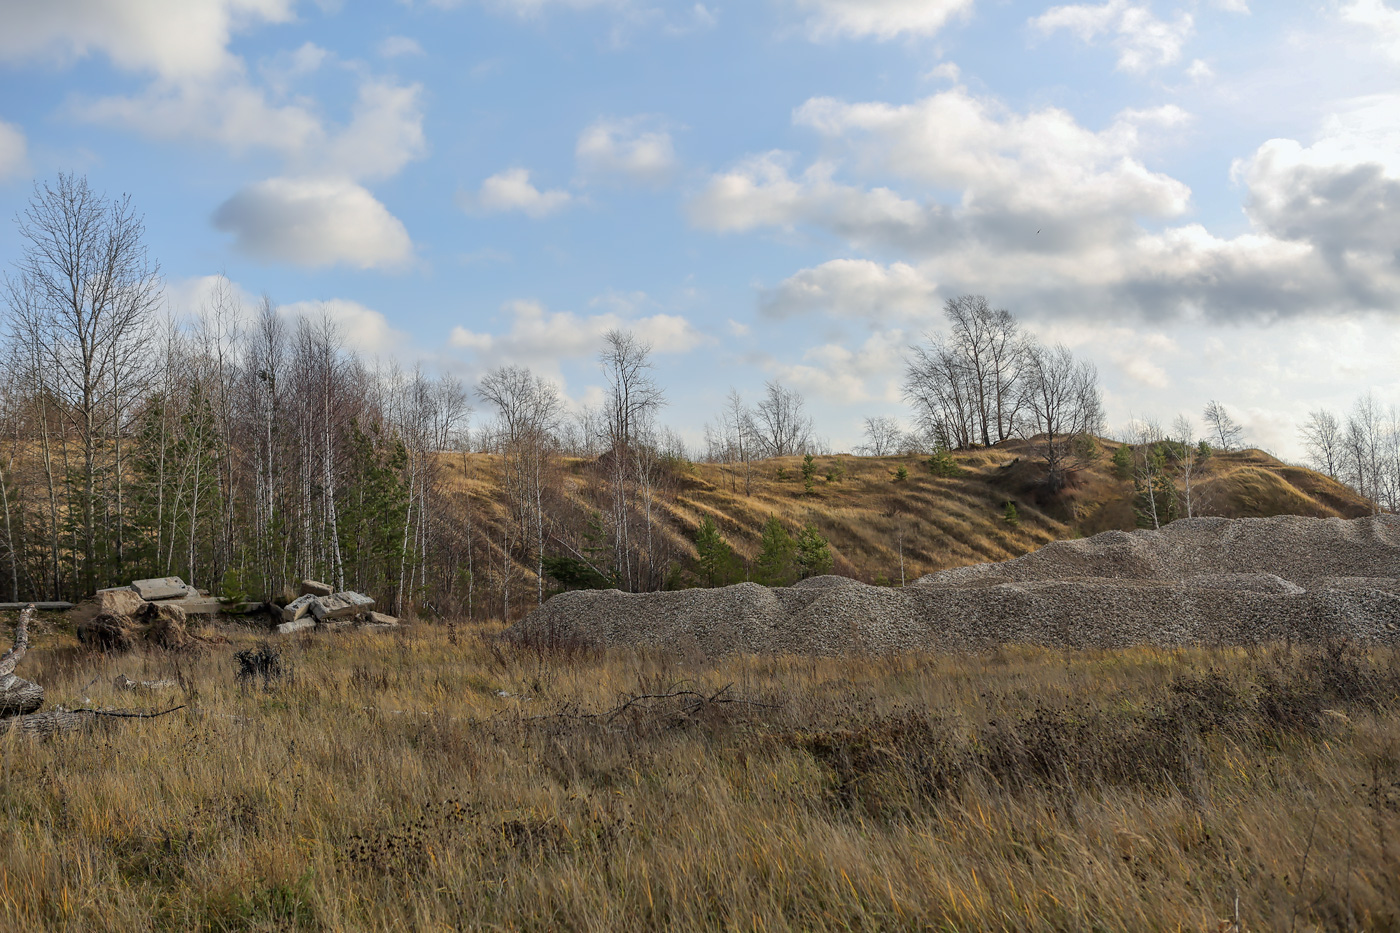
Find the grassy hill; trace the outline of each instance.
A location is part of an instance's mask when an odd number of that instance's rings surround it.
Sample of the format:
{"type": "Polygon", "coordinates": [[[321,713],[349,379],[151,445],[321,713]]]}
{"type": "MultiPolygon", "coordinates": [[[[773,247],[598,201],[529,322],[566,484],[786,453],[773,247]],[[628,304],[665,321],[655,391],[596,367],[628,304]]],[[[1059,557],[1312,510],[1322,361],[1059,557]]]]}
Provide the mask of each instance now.
{"type": "MultiPolygon", "coordinates": [[[[656,506],[663,533],[677,556],[694,556],[691,538],[707,514],[742,556],[756,556],[764,523],[775,514],[793,529],[814,523],[831,543],[836,573],[875,583],[900,583],[902,555],[905,580],[945,568],[1013,558],[1056,540],[1136,527],[1133,481],[1115,478],[1110,457],[1118,444],[1103,440],[1100,458],[1072,474],[1068,489],[1051,498],[1041,491],[1043,468],[1026,442],[1012,440],[996,447],[953,454],[963,474],[955,478],[934,477],[918,456],[865,457],[846,455],[816,457],[818,475],[811,494],[803,487],[800,457],[765,460],[753,465],[748,495],[741,468],[701,463],[676,465],[656,506]],[[1020,524],[1013,527],[1004,518],[1006,501],[1015,502],[1020,524]],[[825,476],[836,467],[845,475],[831,482],[825,476]],[[907,469],[907,480],[894,479],[899,467],[907,469]]],[[[1258,450],[1214,453],[1192,485],[1199,514],[1240,517],[1286,514],[1349,518],[1369,514],[1370,504],[1345,485],[1306,468],[1285,464],[1258,450]]],[[[476,454],[447,461],[453,487],[469,494],[483,534],[500,538],[507,518],[494,457],[476,454]]],[[[597,470],[587,461],[566,460],[552,481],[553,514],[578,516],[603,501],[597,470]]]]}

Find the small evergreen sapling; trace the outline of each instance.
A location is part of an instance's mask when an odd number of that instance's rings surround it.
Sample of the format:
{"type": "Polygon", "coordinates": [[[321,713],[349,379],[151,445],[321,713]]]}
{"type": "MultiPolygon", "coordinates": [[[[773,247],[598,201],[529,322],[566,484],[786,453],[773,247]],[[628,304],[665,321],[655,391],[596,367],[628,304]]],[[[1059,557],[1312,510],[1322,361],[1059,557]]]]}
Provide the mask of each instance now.
{"type": "Polygon", "coordinates": [[[796,580],[798,546],[776,515],[770,517],[763,530],[759,554],[755,564],[755,581],[767,586],[787,586],[796,580]]]}
{"type": "Polygon", "coordinates": [[[1013,528],[1019,527],[1019,516],[1017,508],[1013,501],[1008,500],[1005,504],[1003,515],[1003,519],[1007,525],[1013,528]]]}
{"type": "Polygon", "coordinates": [[[804,579],[829,573],[834,565],[828,542],[814,525],[809,524],[803,528],[797,539],[797,561],[799,565],[799,576],[804,579]]]}
{"type": "Polygon", "coordinates": [[[702,520],[695,537],[699,575],[701,582],[708,587],[724,586],[737,582],[742,575],[739,559],[729,544],[723,537],[712,519],[707,515],[702,520]]]}
{"type": "Polygon", "coordinates": [[[1112,459],[1114,474],[1117,478],[1125,480],[1133,477],[1134,469],[1133,448],[1127,444],[1121,444],[1115,449],[1112,459]]]}
{"type": "Polygon", "coordinates": [[[931,474],[937,477],[951,478],[961,475],[961,470],[949,451],[943,448],[939,448],[924,462],[931,474]]]}

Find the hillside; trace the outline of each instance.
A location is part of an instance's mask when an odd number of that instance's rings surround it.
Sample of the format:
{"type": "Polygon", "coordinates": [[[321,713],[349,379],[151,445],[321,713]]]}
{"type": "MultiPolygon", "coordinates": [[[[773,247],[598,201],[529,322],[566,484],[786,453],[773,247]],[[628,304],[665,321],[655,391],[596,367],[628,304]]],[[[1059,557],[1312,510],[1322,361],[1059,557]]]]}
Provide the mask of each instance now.
{"type": "MultiPolygon", "coordinates": [[[[1049,502],[1039,492],[1041,468],[1025,441],[1010,441],[996,447],[953,454],[963,475],[953,478],[933,477],[918,456],[865,457],[846,455],[817,457],[818,476],[811,494],[804,489],[798,456],[755,462],[747,495],[741,468],[701,463],[677,463],[654,507],[672,554],[683,560],[695,555],[691,539],[702,518],[709,515],[733,547],[748,560],[757,554],[764,523],[775,514],[792,529],[814,523],[831,543],[835,573],[872,583],[900,583],[902,553],[904,581],[943,569],[1016,557],[1053,541],[1136,527],[1133,481],[1115,478],[1110,457],[1118,444],[1103,440],[1101,457],[1072,475],[1069,488],[1049,502]],[[1013,527],[1003,519],[1007,501],[1015,502],[1020,524],[1013,527]],[[836,466],[845,474],[832,482],[824,477],[836,466]],[[909,471],[906,481],[893,479],[900,465],[909,471]]],[[[1216,453],[1205,464],[1192,491],[1200,513],[1225,517],[1264,517],[1283,514],[1352,518],[1370,514],[1370,504],[1347,487],[1310,469],[1285,464],[1258,450],[1216,453]]],[[[471,495],[474,519],[489,540],[502,540],[506,517],[495,457],[476,454],[445,461],[451,487],[471,495]]],[[[605,501],[597,469],[587,461],[567,460],[551,480],[555,498],[546,508],[561,534],[575,534],[588,510],[605,501]]]]}

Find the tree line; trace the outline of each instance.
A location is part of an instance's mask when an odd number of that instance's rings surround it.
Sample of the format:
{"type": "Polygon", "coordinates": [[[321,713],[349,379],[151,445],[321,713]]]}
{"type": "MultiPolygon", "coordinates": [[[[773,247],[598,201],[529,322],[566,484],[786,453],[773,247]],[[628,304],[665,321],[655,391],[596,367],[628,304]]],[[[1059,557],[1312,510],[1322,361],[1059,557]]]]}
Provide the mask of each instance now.
{"type": "MultiPolygon", "coordinates": [[[[361,359],[326,315],[287,316],[267,297],[249,308],[222,277],[190,321],[165,316],[159,266],[145,246],[143,222],[127,198],[106,198],[76,175],[63,175],[38,187],[17,220],[20,253],[3,278],[5,377],[0,383],[0,585],[13,600],[77,598],[136,577],[174,575],[226,595],[267,598],[303,576],[370,593],[388,607],[509,617],[542,601],[554,586],[614,586],[634,592],[744,578],[785,582],[830,570],[830,551],[814,528],[768,527],[757,560],[743,563],[713,529],[679,527],[672,512],[690,453],[660,418],[667,402],[647,345],[623,329],[606,334],[597,361],[607,387],[601,406],[571,408],[552,382],[522,366],[498,366],[473,385],[361,359]]],[[[961,296],[945,304],[946,333],[911,349],[903,386],[917,428],[907,433],[895,418],[867,418],[865,453],[922,452],[936,472],[956,471],[947,451],[1022,437],[1033,446],[1052,492],[1084,461],[1095,457],[1104,419],[1096,370],[1062,346],[1045,346],[980,296],[961,296]]],[[[750,494],[758,461],[827,451],[800,392],[772,380],[752,403],[733,390],[705,431],[702,458],[721,465],[732,490],[750,494]]],[[[1367,400],[1344,422],[1315,411],[1305,433],[1318,466],[1393,508],[1400,488],[1400,419],[1367,400]]],[[[1155,520],[1196,511],[1188,436],[1146,425],[1135,445],[1142,462],[1134,467],[1155,520]],[[1167,473],[1186,483],[1183,503],[1155,502],[1167,473]]],[[[1238,442],[1238,426],[1215,402],[1205,415],[1225,448],[1238,442]]]]}

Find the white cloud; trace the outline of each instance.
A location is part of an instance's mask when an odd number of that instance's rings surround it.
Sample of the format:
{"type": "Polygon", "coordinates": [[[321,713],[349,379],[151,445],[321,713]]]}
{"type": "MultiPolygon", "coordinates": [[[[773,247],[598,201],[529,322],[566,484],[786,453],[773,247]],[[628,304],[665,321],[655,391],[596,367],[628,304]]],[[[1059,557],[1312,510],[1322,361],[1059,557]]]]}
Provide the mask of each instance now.
{"type": "MultiPolygon", "coordinates": [[[[597,9],[615,9],[630,6],[630,0],[483,0],[484,5],[526,17],[537,16],[552,8],[559,8],[579,11],[597,9]]],[[[463,0],[433,0],[435,6],[454,7],[459,5],[463,0]]]]}
{"type": "Polygon", "coordinates": [[[806,27],[810,37],[817,40],[845,37],[887,40],[903,35],[926,36],[935,34],[953,17],[971,12],[975,0],[792,0],[798,9],[807,13],[806,27]]]}
{"type": "Polygon", "coordinates": [[[334,56],[326,49],[309,41],[294,50],[280,52],[260,62],[258,70],[270,86],[280,93],[285,93],[298,80],[319,71],[334,56]]]}
{"type": "Polygon", "coordinates": [[[1400,10],[1391,9],[1384,0],[1354,0],[1342,9],[1342,19],[1366,27],[1373,31],[1377,43],[1393,58],[1400,61],[1400,10]]]}
{"type": "Polygon", "coordinates": [[[925,79],[939,79],[957,83],[961,77],[961,68],[954,62],[943,62],[920,76],[925,79]]]}
{"type": "Polygon", "coordinates": [[[601,119],[586,128],[579,136],[575,152],[581,171],[590,176],[612,176],[647,185],[662,185],[673,176],[677,163],[673,142],[669,132],[655,125],[654,119],[646,117],[633,117],[626,119],[601,119]]]}
{"type": "Polygon", "coordinates": [[[217,143],[237,155],[253,149],[268,149],[290,159],[324,144],[325,130],[311,103],[303,100],[279,104],[270,101],[265,91],[241,80],[230,83],[198,80],[177,84],[155,83],[135,97],[109,97],[72,103],[72,112],[81,120],[134,131],[157,139],[174,140],[194,139],[217,143]]]}
{"type": "Polygon", "coordinates": [[[956,88],[905,106],[877,103],[849,104],[828,98],[814,98],[795,110],[794,122],[816,129],[832,147],[846,147],[860,170],[881,176],[896,175],[931,193],[920,201],[885,187],[864,188],[835,181],[838,162],[819,160],[795,178],[790,171],[792,158],[780,152],[756,156],[715,177],[688,206],[694,223],[718,231],[811,225],[827,228],[860,247],[893,246],[923,253],[949,249],[972,238],[1005,248],[1042,252],[1074,250],[1130,233],[1135,217],[1173,218],[1186,212],[1191,191],[1179,181],[1149,170],[1138,157],[1144,131],[1181,123],[1187,115],[1173,107],[1124,112],[1106,129],[1096,132],[1083,127],[1067,112],[1052,107],[1019,115],[991,100],[972,97],[965,88],[956,88]],[[958,203],[944,204],[934,193],[960,191],[958,203]]]}
{"type": "Polygon", "coordinates": [[[926,316],[936,312],[942,302],[937,293],[937,285],[912,266],[899,262],[886,266],[869,260],[837,259],[795,274],[761,297],[761,308],[774,317],[785,317],[816,310],[841,319],[866,318],[878,321],[926,316]]]}
{"type": "Polygon", "coordinates": [[[1196,59],[1187,67],[1185,74],[1196,83],[1200,83],[1211,79],[1215,76],[1215,72],[1208,63],[1201,59],[1196,59]]]}
{"type": "Polygon", "coordinates": [[[517,167],[502,171],[485,179],[476,195],[464,195],[459,199],[464,209],[485,213],[520,211],[530,217],[538,219],[561,210],[573,201],[573,196],[563,189],[539,190],[530,180],[530,172],[526,169],[517,167]]]}
{"type": "Polygon", "coordinates": [[[828,227],[856,244],[872,244],[887,241],[912,243],[924,237],[930,224],[930,213],[922,204],[902,197],[887,188],[866,189],[834,182],[835,165],[818,161],[796,179],[789,174],[792,157],[779,151],[748,158],[730,171],[714,176],[703,191],[686,205],[692,223],[717,232],[737,232],[769,226],[790,229],[807,223],[828,227]]]}
{"type": "Polygon", "coordinates": [[[614,312],[584,316],[569,312],[551,312],[535,301],[517,300],[502,308],[510,317],[509,327],[504,333],[494,334],[458,326],[453,328],[449,340],[450,345],[491,359],[493,365],[503,362],[526,364],[554,372],[561,361],[595,356],[602,345],[603,335],[615,328],[627,328],[659,354],[678,354],[687,352],[706,340],[684,317],[665,314],[630,319],[614,312]]]}
{"type": "Polygon", "coordinates": [[[176,140],[197,139],[217,143],[236,153],[265,148],[284,156],[293,171],[367,178],[387,178],[426,153],[420,84],[401,85],[386,79],[368,78],[361,82],[349,124],[338,129],[324,125],[313,102],[299,98],[287,103],[273,103],[266,92],[240,79],[230,83],[215,81],[189,81],[174,85],[155,83],[135,97],[108,97],[73,105],[80,119],[133,130],[156,138],[176,140]]]}
{"type": "Polygon", "coordinates": [[[0,120],[0,180],[24,174],[27,170],[28,165],[26,136],[20,128],[12,124],[0,120]]]}
{"type": "Polygon", "coordinates": [[[332,323],[348,347],[371,358],[393,356],[408,350],[411,342],[408,334],[391,326],[384,314],[355,301],[343,299],[330,299],[322,301],[300,301],[278,306],[278,313],[290,319],[305,318],[313,322],[325,318],[332,323]]]}
{"type": "Polygon", "coordinates": [[[420,44],[412,38],[403,36],[388,36],[377,45],[377,53],[383,58],[394,58],[404,56],[423,55],[424,51],[420,44]]]}
{"type": "Polygon", "coordinates": [[[369,79],[361,83],[351,122],[328,140],[322,153],[307,152],[303,156],[307,169],[320,173],[348,175],[357,178],[384,178],[394,176],[409,162],[422,158],[427,152],[421,104],[421,84],[400,85],[388,80],[369,79]]]}
{"type": "MultiPolygon", "coordinates": [[[[1396,245],[1400,240],[1400,94],[1377,96],[1354,101],[1348,109],[1333,115],[1310,147],[1291,139],[1274,139],[1263,144],[1250,159],[1237,162],[1233,173],[1248,186],[1247,212],[1257,228],[1285,240],[1311,243],[1333,262],[1345,266],[1363,265],[1369,255],[1374,266],[1393,265],[1396,245]]],[[[1393,282],[1398,271],[1393,269],[1386,279],[1393,282]]]]}
{"type": "Polygon", "coordinates": [[[369,191],[347,179],[275,177],[243,188],[218,208],[213,217],[216,228],[234,234],[237,249],[260,260],[314,267],[342,264],[363,268],[390,268],[405,265],[412,257],[412,243],[403,225],[369,191]]]}
{"type": "Polygon", "coordinates": [[[1127,0],[1109,0],[1102,4],[1074,4],[1054,7],[1030,21],[1030,25],[1047,34],[1063,29],[1069,31],[1085,42],[1092,42],[1103,35],[1110,35],[1119,53],[1118,66],[1121,70],[1138,73],[1176,62],[1181,56],[1182,46],[1193,30],[1193,17],[1182,11],[1173,23],[1157,19],[1147,5],[1135,4],[1127,0]]]}
{"type": "Polygon", "coordinates": [[[856,402],[879,402],[892,403],[900,401],[909,335],[899,328],[874,332],[859,346],[854,348],[847,342],[822,344],[804,351],[800,363],[774,363],[770,368],[780,381],[804,393],[840,405],[856,402]]]}
{"type": "Polygon", "coordinates": [[[236,31],[259,23],[291,21],[296,0],[142,0],[138,2],[110,2],[106,0],[45,0],[5,4],[4,29],[0,31],[0,59],[12,62],[39,60],[65,64],[94,53],[106,55],[116,66],[125,70],[153,72],[166,80],[208,76],[237,67],[237,59],[227,52],[228,41],[236,31]]]}
{"type": "MultiPolygon", "coordinates": [[[[759,296],[773,314],[811,308],[844,319],[900,320],[903,312],[965,291],[1046,317],[1083,317],[1095,308],[1159,319],[1262,319],[1400,308],[1400,266],[1394,254],[1400,227],[1400,95],[1381,95],[1352,102],[1326,122],[1310,146],[1294,140],[1272,140],[1234,167],[1253,229],[1236,237],[1219,237],[1198,223],[1179,223],[1190,208],[1190,190],[1180,181],[1147,168],[1143,158],[1155,137],[1190,119],[1179,107],[1123,112],[1105,129],[1093,131],[1054,107],[1018,113],[957,88],[905,106],[813,99],[797,109],[794,120],[821,133],[823,158],[797,173],[792,155],[767,152],[714,176],[687,207],[693,224],[720,232],[769,228],[830,233],[857,251],[891,252],[905,260],[884,266],[856,256],[798,272],[759,296]],[[841,179],[837,173],[876,178],[892,187],[863,185],[841,179]]],[[[1140,379],[1160,378],[1144,369],[1140,379]]]]}

